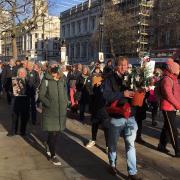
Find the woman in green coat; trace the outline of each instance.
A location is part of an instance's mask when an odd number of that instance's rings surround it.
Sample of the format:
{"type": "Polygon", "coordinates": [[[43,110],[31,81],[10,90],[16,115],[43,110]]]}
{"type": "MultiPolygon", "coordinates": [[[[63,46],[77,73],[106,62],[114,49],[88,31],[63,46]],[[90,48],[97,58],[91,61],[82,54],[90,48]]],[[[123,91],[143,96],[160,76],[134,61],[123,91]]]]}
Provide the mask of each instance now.
{"type": "Polygon", "coordinates": [[[43,130],[48,132],[48,139],[46,145],[46,151],[54,165],[61,165],[60,161],[58,159],[55,155],[55,151],[56,143],[58,132],[60,132],[64,130],[66,126],[66,122],[67,102],[68,102],[67,93],[66,80],[62,72],[60,72],[60,69],[56,61],[50,61],[49,66],[49,70],[42,81],[40,88],[39,94],[39,98],[42,103],[42,126],[43,130]]]}

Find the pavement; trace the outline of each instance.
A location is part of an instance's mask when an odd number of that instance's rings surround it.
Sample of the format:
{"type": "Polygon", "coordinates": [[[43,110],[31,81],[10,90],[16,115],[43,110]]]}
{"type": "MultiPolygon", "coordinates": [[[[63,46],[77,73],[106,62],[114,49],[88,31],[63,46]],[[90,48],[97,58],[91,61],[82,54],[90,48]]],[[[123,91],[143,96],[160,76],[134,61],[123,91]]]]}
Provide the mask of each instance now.
{"type": "MultiPolygon", "coordinates": [[[[87,123],[83,125],[78,121],[78,117],[69,113],[67,123],[67,130],[58,136],[57,154],[63,166],[56,167],[46,158],[43,143],[48,135],[41,130],[41,114],[38,114],[38,121],[36,126],[32,126],[29,122],[28,129],[28,135],[24,138],[18,135],[11,137],[6,136],[10,127],[11,117],[10,108],[3,97],[0,100],[0,180],[77,180],[87,180],[91,179],[102,180],[106,180],[127,179],[127,170],[124,146],[124,142],[121,137],[118,144],[118,162],[117,167],[119,171],[119,175],[115,177],[110,174],[108,170],[108,160],[107,155],[105,152],[105,147],[104,136],[102,130],[99,130],[96,144],[94,147],[87,149],[85,145],[91,137],[91,127],[89,121],[89,117],[87,117],[87,123]]],[[[162,116],[160,113],[158,116],[158,127],[152,127],[150,118],[147,118],[143,123],[143,138],[146,142],[145,145],[136,144],[137,156],[137,165],[139,174],[143,177],[144,180],[180,180],[180,159],[173,157],[174,153],[171,145],[167,145],[170,150],[170,154],[165,154],[157,151],[156,149],[162,126],[162,116]]],[[[178,127],[180,127],[180,118],[178,115],[178,127]]]]}

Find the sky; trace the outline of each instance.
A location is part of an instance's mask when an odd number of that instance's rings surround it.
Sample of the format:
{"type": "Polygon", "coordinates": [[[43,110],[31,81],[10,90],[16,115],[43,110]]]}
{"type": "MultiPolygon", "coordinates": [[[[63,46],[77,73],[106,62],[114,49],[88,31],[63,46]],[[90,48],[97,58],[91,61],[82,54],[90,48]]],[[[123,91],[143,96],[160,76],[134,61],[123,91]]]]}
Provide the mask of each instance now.
{"type": "Polygon", "coordinates": [[[59,16],[60,12],[62,12],[76,5],[86,1],[87,0],[49,0],[50,4],[50,8],[49,11],[50,15],[55,15],[59,16]]]}

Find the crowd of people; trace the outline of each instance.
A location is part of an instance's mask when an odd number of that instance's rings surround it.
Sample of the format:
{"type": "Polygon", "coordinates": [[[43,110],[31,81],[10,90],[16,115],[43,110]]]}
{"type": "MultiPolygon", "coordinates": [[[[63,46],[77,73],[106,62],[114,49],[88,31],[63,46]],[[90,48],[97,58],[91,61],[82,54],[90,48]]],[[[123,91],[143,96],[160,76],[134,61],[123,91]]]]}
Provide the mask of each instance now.
{"type": "Polygon", "coordinates": [[[32,125],[36,125],[37,119],[37,112],[42,113],[42,129],[48,133],[47,141],[44,145],[48,156],[54,165],[62,165],[56,155],[57,137],[59,132],[65,131],[68,108],[73,114],[79,114],[79,121],[84,124],[86,121],[85,111],[91,115],[91,121],[92,137],[86,145],[86,148],[90,148],[96,144],[96,138],[99,127],[103,128],[106,145],[105,149],[108,155],[110,167],[110,172],[115,176],[118,172],[116,168],[117,158],[117,143],[120,136],[124,137],[127,162],[128,179],[142,179],[138,175],[137,171],[136,156],[135,141],[144,145],[145,142],[142,137],[142,124],[144,119],[146,119],[146,110],[150,111],[152,115],[152,126],[157,126],[157,114],[158,110],[162,110],[164,121],[164,125],[161,134],[159,144],[157,148],[160,152],[168,153],[167,144],[169,139],[175,151],[175,157],[180,157],[180,143],[178,137],[178,132],[176,122],[176,111],[180,109],[180,85],[178,80],[178,76],[180,71],[180,66],[170,58],[167,62],[164,71],[156,67],[148,87],[141,89],[145,94],[142,106],[132,106],[132,100],[135,94],[134,90],[129,88],[124,82],[126,76],[132,72],[132,65],[128,63],[128,58],[124,57],[118,57],[115,61],[109,60],[105,66],[100,61],[91,66],[78,64],[67,67],[55,61],[51,61],[43,63],[25,60],[21,61],[16,61],[12,59],[6,64],[0,62],[0,96],[4,90],[7,96],[7,103],[11,106],[12,120],[11,131],[8,133],[9,137],[19,133],[25,137],[27,124],[30,121],[32,125]],[[161,98],[156,96],[155,87],[158,82],[160,85],[160,90],[161,98]],[[20,130],[18,130],[18,124],[20,124],[20,130]]]}

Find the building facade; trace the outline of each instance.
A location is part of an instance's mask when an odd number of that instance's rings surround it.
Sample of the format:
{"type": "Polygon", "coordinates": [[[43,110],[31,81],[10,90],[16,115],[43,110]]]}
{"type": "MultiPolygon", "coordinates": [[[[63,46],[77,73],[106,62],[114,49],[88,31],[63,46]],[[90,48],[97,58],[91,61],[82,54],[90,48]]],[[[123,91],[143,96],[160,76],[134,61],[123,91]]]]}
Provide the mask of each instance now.
{"type": "MultiPolygon", "coordinates": [[[[60,55],[59,51],[60,51],[59,47],[60,41],[60,24],[59,17],[55,16],[52,16],[48,15],[47,1],[45,0],[34,0],[33,3],[33,7],[32,11],[34,16],[38,10],[41,15],[36,19],[36,23],[34,27],[30,29],[27,27],[22,28],[20,32],[16,35],[16,39],[18,59],[22,59],[26,58],[34,60],[47,60],[54,59],[59,60],[60,55]],[[39,9],[37,8],[40,7],[39,9]]],[[[11,33],[7,32],[1,37],[2,41],[1,40],[2,58],[6,60],[7,60],[12,57],[12,42],[11,33]]],[[[26,21],[30,21],[32,19],[30,19],[26,21]]]]}
{"type": "Polygon", "coordinates": [[[3,36],[4,36],[6,32],[6,28],[8,28],[8,24],[3,22],[7,22],[5,21],[9,20],[10,16],[8,12],[1,9],[0,10],[0,57],[1,57],[3,52],[2,51],[3,36]]]}
{"type": "MultiPolygon", "coordinates": [[[[99,49],[97,45],[93,41],[92,43],[92,38],[93,34],[99,30],[99,23],[101,12],[101,6],[102,0],[89,0],[70,9],[60,14],[61,24],[61,38],[66,41],[67,51],[67,55],[70,63],[76,63],[78,62],[87,63],[98,59],[98,55],[99,49]]],[[[150,38],[152,34],[150,24],[154,1],[152,0],[115,0],[117,1],[112,1],[115,6],[119,7],[118,9],[124,13],[130,13],[134,16],[132,16],[134,24],[133,23],[132,28],[135,32],[134,39],[132,39],[132,44],[131,48],[123,48],[127,50],[120,50],[121,53],[118,55],[125,55],[135,57],[141,57],[148,52],[150,45],[150,38]]],[[[109,54],[110,51],[108,47],[109,47],[108,43],[104,41],[103,46],[104,44],[103,50],[105,54],[109,54]]],[[[102,1],[105,3],[106,1],[102,1]]]]}
{"type": "Polygon", "coordinates": [[[87,64],[92,61],[94,61],[98,59],[98,49],[93,43],[91,40],[92,36],[97,29],[98,25],[98,20],[100,12],[100,0],[89,0],[61,13],[60,15],[61,29],[61,39],[64,40],[67,48],[68,63],[76,63],[80,62],[86,64],[87,64]]]}
{"type": "Polygon", "coordinates": [[[176,48],[180,48],[180,17],[179,13],[180,5],[180,1],[175,1],[165,0],[167,1],[160,0],[158,1],[156,0],[155,6],[153,19],[154,23],[154,30],[153,45],[154,49],[163,49],[176,48]]]}

